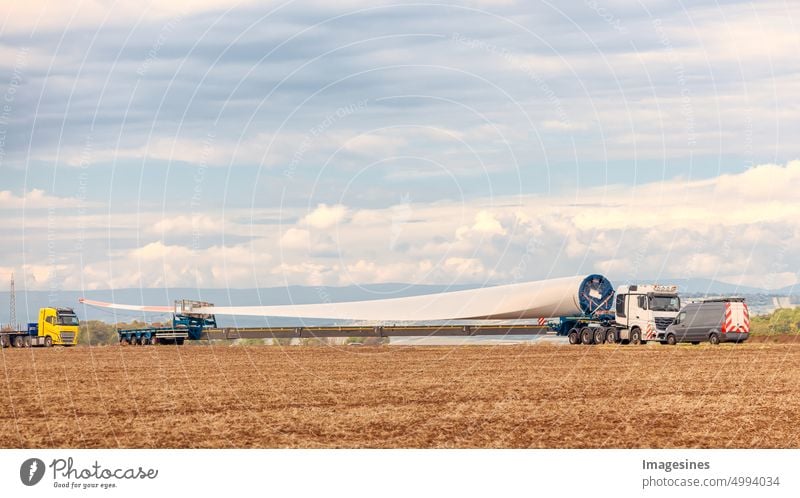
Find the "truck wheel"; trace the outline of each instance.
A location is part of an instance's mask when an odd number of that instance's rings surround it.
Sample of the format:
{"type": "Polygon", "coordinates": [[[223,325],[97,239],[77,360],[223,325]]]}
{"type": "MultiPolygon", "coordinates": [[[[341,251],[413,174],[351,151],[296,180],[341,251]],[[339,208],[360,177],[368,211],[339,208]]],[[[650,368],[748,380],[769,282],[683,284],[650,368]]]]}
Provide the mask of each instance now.
{"type": "Polygon", "coordinates": [[[709,338],[709,342],[714,345],[719,345],[720,341],[719,335],[715,332],[710,334],[709,338]]]}
{"type": "Polygon", "coordinates": [[[49,348],[52,347],[53,343],[52,339],[50,336],[46,336],[44,342],[45,347],[49,348]]]}
{"type": "Polygon", "coordinates": [[[154,335],[150,337],[149,342],[150,345],[154,345],[158,344],[158,340],[156,336],[154,335]]]}
{"type": "Polygon", "coordinates": [[[179,346],[184,344],[184,338],[179,338],[177,339],[176,340],[176,344],[179,345],[179,346]]]}
{"type": "Polygon", "coordinates": [[[25,336],[24,341],[24,347],[28,348],[32,346],[32,341],[31,336],[27,335],[29,336],[25,336]]]}
{"type": "Polygon", "coordinates": [[[631,344],[638,345],[642,343],[641,336],[641,331],[640,329],[635,327],[631,330],[630,337],[630,342],[631,344]]]}
{"type": "Polygon", "coordinates": [[[6,348],[10,346],[10,342],[7,335],[0,335],[0,348],[6,348]]]}
{"type": "Polygon", "coordinates": [[[579,332],[575,329],[574,328],[569,331],[568,336],[568,340],[570,345],[575,345],[580,343],[579,332]]]}
{"type": "Polygon", "coordinates": [[[606,344],[615,344],[617,341],[616,329],[612,327],[611,327],[607,329],[606,334],[605,340],[606,344]]]}
{"type": "Polygon", "coordinates": [[[590,345],[593,343],[594,335],[592,330],[588,327],[581,328],[581,343],[585,345],[590,345]]]}
{"type": "Polygon", "coordinates": [[[16,348],[22,348],[24,345],[24,341],[22,336],[15,336],[12,341],[12,346],[16,348]]]}
{"type": "Polygon", "coordinates": [[[603,328],[597,328],[594,332],[594,343],[597,344],[602,344],[605,342],[606,336],[606,330],[603,328]]]}
{"type": "Polygon", "coordinates": [[[667,334],[666,343],[668,345],[676,345],[677,341],[675,335],[673,334],[669,334],[668,336],[667,334]]]}

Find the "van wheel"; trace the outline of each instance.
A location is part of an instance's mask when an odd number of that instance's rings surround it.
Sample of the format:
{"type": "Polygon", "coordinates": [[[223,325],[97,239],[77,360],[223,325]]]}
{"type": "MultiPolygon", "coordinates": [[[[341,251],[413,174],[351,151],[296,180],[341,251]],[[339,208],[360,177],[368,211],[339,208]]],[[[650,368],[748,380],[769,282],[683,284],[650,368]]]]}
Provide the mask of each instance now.
{"type": "Polygon", "coordinates": [[[581,343],[585,345],[588,345],[592,344],[593,339],[594,335],[592,331],[589,327],[584,327],[581,331],[581,343]]]}
{"type": "Polygon", "coordinates": [[[637,327],[636,327],[631,330],[630,339],[630,343],[636,345],[638,345],[642,343],[641,336],[641,330],[637,327]]]}
{"type": "Polygon", "coordinates": [[[605,342],[608,344],[614,344],[617,342],[616,329],[612,327],[607,329],[606,334],[605,342]]]}
{"type": "Polygon", "coordinates": [[[669,345],[676,345],[677,341],[675,335],[673,334],[669,334],[666,339],[666,344],[669,345]]]}
{"type": "Polygon", "coordinates": [[[46,347],[52,347],[53,343],[52,338],[49,336],[47,336],[44,341],[45,348],[46,347]]]}
{"type": "Polygon", "coordinates": [[[719,345],[720,341],[719,335],[715,332],[710,334],[709,338],[709,342],[714,345],[719,345]]]}

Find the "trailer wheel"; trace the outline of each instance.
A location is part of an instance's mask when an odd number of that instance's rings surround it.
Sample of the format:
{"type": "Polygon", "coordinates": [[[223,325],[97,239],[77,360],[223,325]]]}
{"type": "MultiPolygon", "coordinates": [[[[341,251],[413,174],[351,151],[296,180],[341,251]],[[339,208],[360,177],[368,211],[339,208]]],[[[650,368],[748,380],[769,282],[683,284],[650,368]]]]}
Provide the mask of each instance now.
{"type": "Polygon", "coordinates": [[[709,342],[713,345],[717,345],[721,342],[720,341],[719,335],[715,332],[714,332],[710,334],[709,338],[709,342]]]}
{"type": "Polygon", "coordinates": [[[676,337],[674,334],[668,334],[666,338],[666,344],[669,345],[676,345],[677,342],[676,337]]]}
{"type": "Polygon", "coordinates": [[[642,344],[641,335],[641,331],[638,327],[634,327],[631,331],[630,336],[630,343],[636,345],[642,344]]]}
{"type": "Polygon", "coordinates": [[[11,342],[12,346],[16,348],[22,348],[24,345],[24,341],[22,336],[17,335],[16,337],[15,335],[11,342]]]}
{"type": "Polygon", "coordinates": [[[594,335],[590,327],[584,327],[581,331],[581,343],[585,345],[590,345],[593,343],[594,335]]]}
{"type": "Polygon", "coordinates": [[[580,338],[578,330],[573,328],[569,332],[568,336],[569,344],[574,345],[576,345],[580,343],[580,338]]]}
{"type": "Polygon", "coordinates": [[[49,348],[52,347],[53,343],[52,339],[50,336],[46,336],[44,342],[45,347],[49,348]]]}
{"type": "Polygon", "coordinates": [[[179,345],[179,346],[184,344],[184,338],[179,338],[177,339],[176,340],[176,344],[179,345]]]}
{"type": "Polygon", "coordinates": [[[152,335],[149,340],[149,344],[152,345],[156,345],[158,344],[158,340],[156,336],[154,335],[152,335]]]}
{"type": "Polygon", "coordinates": [[[616,333],[616,329],[612,327],[609,327],[606,332],[606,336],[605,341],[608,344],[615,344],[617,341],[616,333]]]}
{"type": "Polygon", "coordinates": [[[10,342],[8,336],[6,335],[0,335],[0,348],[6,348],[10,346],[10,342]]]}

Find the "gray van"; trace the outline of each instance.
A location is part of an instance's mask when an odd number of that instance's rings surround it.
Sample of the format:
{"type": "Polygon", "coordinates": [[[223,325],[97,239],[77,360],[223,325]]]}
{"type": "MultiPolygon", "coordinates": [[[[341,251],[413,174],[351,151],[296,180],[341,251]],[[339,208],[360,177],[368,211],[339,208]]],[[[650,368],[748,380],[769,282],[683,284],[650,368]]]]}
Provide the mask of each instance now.
{"type": "Polygon", "coordinates": [[[706,340],[715,345],[721,342],[744,342],[749,336],[750,329],[749,312],[743,298],[718,298],[688,304],[682,308],[675,320],[659,338],[665,344],[674,344],[678,342],[690,342],[695,345],[706,340]]]}

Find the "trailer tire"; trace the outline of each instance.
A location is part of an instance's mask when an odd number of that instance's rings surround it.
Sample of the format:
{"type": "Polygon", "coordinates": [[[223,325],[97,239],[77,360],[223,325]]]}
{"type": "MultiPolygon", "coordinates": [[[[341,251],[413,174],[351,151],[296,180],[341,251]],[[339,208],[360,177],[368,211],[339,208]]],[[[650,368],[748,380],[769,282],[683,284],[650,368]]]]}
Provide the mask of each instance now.
{"type": "Polygon", "coordinates": [[[176,344],[179,345],[179,346],[184,344],[184,338],[179,338],[177,339],[176,340],[176,344]]]}
{"type": "Polygon", "coordinates": [[[150,337],[148,343],[150,345],[156,345],[158,344],[158,340],[156,336],[154,335],[150,337]]]}
{"type": "Polygon", "coordinates": [[[6,335],[0,335],[0,348],[6,348],[10,346],[10,342],[8,336],[6,335]]]}
{"type": "Polygon", "coordinates": [[[675,345],[677,344],[677,340],[675,335],[673,334],[668,334],[665,342],[668,345],[675,345]]]}
{"type": "Polygon", "coordinates": [[[574,328],[570,330],[568,334],[568,338],[569,344],[574,345],[580,344],[580,338],[578,330],[574,328]]]}
{"type": "Polygon", "coordinates": [[[594,344],[601,344],[605,343],[606,337],[606,329],[602,328],[599,328],[595,329],[594,334],[594,344]]]}
{"type": "Polygon", "coordinates": [[[633,327],[635,328],[631,329],[630,336],[630,343],[636,345],[642,344],[643,342],[641,339],[641,330],[637,327],[633,327]]]}
{"type": "Polygon", "coordinates": [[[48,336],[44,338],[44,346],[48,348],[52,347],[53,346],[53,342],[52,337],[48,336]]]}
{"type": "Polygon", "coordinates": [[[608,344],[615,344],[617,341],[616,329],[612,327],[609,327],[606,332],[605,342],[608,344]]]}
{"type": "Polygon", "coordinates": [[[719,334],[715,333],[717,332],[712,332],[709,336],[709,341],[712,345],[716,345],[720,344],[720,339],[719,334]]]}
{"type": "Polygon", "coordinates": [[[593,343],[594,335],[590,327],[585,327],[581,329],[580,335],[581,339],[581,343],[585,345],[590,345],[593,343]]]}

